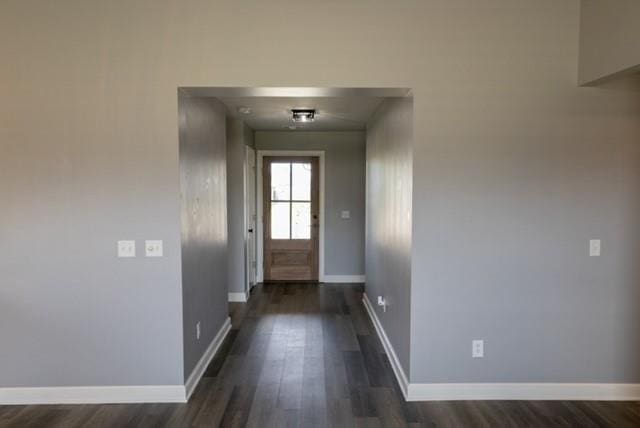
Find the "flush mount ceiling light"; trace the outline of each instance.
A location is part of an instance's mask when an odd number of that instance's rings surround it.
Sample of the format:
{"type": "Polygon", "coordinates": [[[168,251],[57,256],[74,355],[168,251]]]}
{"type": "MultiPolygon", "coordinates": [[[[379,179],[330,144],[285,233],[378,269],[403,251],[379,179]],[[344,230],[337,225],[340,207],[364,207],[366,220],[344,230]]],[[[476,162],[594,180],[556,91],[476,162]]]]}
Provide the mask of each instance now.
{"type": "Polygon", "coordinates": [[[315,115],[315,109],[292,109],[292,120],[297,123],[306,122],[313,122],[315,115]]]}
{"type": "Polygon", "coordinates": [[[237,109],[238,113],[242,114],[247,115],[251,113],[251,108],[246,106],[239,106],[237,109]]]}

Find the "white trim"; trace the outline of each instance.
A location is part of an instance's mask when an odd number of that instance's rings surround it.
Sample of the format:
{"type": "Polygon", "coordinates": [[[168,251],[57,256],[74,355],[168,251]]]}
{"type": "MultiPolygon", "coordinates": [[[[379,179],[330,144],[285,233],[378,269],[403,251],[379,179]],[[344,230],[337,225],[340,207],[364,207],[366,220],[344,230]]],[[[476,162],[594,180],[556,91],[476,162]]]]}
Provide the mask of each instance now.
{"type": "Polygon", "coordinates": [[[0,388],[0,405],[62,404],[106,404],[129,403],[186,403],[185,389],[184,385],[145,385],[143,386],[105,386],[61,387],[28,387],[0,388]]]}
{"type": "Polygon", "coordinates": [[[249,199],[251,187],[253,185],[253,205],[255,210],[257,190],[256,192],[256,177],[257,173],[256,160],[256,149],[245,145],[245,157],[243,163],[243,189],[244,219],[244,236],[245,276],[245,291],[249,292],[253,285],[255,285],[256,279],[254,275],[257,273],[257,260],[255,260],[256,267],[251,266],[254,261],[250,255],[251,246],[249,244],[253,238],[254,250],[253,257],[257,257],[255,253],[257,244],[256,237],[257,229],[255,224],[255,220],[251,218],[252,214],[249,199]],[[249,183],[249,172],[253,167],[253,183],[249,183]],[[253,227],[253,231],[251,234],[248,230],[253,227]]]}
{"type": "Polygon", "coordinates": [[[324,275],[324,283],[365,283],[365,275],[324,275]]]}
{"type": "Polygon", "coordinates": [[[368,314],[382,343],[402,392],[407,401],[444,401],[467,400],[554,400],[577,401],[640,401],[640,384],[580,383],[409,383],[395,352],[366,293],[363,296],[363,303],[368,314]]]}
{"type": "Polygon", "coordinates": [[[231,292],[229,293],[228,294],[228,301],[231,302],[247,302],[249,297],[249,292],[231,292]]]}
{"type": "Polygon", "coordinates": [[[231,328],[231,322],[229,317],[228,317],[192,371],[185,384],[184,388],[186,392],[186,401],[190,397],[211,361],[223,342],[231,328]]]}
{"type": "Polygon", "coordinates": [[[393,347],[387,336],[381,323],[366,293],[363,293],[363,303],[366,310],[382,343],[399,385],[399,387],[406,401],[409,401],[408,393],[409,391],[409,386],[408,379],[401,365],[393,347]]]}
{"type": "Polygon", "coordinates": [[[640,384],[573,383],[437,383],[421,384],[411,383],[409,387],[408,401],[439,401],[462,400],[554,400],[577,401],[640,401],[640,384]]]}
{"type": "Polygon", "coordinates": [[[257,150],[257,184],[256,188],[257,200],[257,205],[256,209],[257,217],[256,227],[257,233],[256,239],[257,245],[257,281],[261,283],[264,279],[263,254],[263,189],[262,168],[264,156],[297,156],[318,157],[320,173],[319,192],[319,276],[319,282],[325,282],[324,267],[324,263],[325,253],[324,249],[325,225],[325,151],[301,150],[257,150]]]}

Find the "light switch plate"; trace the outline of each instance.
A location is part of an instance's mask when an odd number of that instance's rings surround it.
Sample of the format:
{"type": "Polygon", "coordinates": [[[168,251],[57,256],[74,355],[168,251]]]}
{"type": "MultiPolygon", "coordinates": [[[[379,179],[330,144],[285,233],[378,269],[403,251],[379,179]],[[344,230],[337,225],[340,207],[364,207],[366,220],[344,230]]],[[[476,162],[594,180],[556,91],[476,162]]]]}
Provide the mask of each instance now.
{"type": "Polygon", "coordinates": [[[120,258],[131,258],[136,256],[135,241],[133,240],[118,240],[117,243],[117,256],[120,258]]]}
{"type": "Polygon", "coordinates": [[[346,210],[345,210],[341,212],[341,218],[344,219],[350,219],[350,211],[346,210]]]}
{"type": "Polygon", "coordinates": [[[601,255],[601,240],[597,239],[593,239],[589,241],[589,255],[592,257],[596,257],[601,255]]]}
{"type": "Polygon", "coordinates": [[[472,343],[472,357],[475,358],[483,358],[484,356],[484,341],[482,340],[473,340],[472,343]]]}
{"type": "Polygon", "coordinates": [[[145,240],[145,251],[146,257],[163,257],[163,240],[145,240]]]}

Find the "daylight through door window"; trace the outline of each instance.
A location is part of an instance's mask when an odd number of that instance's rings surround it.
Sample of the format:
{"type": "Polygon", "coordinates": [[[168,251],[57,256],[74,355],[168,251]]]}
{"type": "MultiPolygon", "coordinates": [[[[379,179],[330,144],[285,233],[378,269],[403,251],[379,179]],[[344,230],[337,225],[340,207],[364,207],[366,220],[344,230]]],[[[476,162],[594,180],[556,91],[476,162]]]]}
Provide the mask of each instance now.
{"type": "Polygon", "coordinates": [[[311,163],[273,162],[271,166],[271,190],[270,194],[271,202],[271,239],[311,239],[311,163]]]}

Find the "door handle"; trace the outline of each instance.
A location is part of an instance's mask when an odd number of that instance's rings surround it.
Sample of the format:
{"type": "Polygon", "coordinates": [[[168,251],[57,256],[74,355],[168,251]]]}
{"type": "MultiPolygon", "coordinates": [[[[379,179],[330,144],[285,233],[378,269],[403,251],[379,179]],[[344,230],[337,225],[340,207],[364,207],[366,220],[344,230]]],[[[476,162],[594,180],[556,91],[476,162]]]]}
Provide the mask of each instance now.
{"type": "Polygon", "coordinates": [[[251,228],[249,229],[248,230],[249,233],[253,233],[253,228],[251,228]]]}

